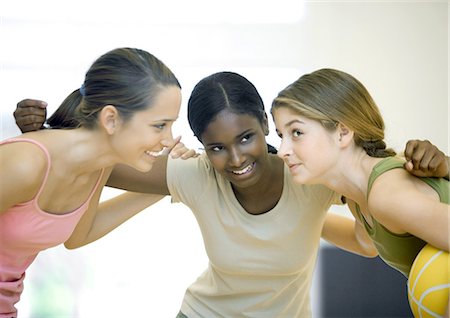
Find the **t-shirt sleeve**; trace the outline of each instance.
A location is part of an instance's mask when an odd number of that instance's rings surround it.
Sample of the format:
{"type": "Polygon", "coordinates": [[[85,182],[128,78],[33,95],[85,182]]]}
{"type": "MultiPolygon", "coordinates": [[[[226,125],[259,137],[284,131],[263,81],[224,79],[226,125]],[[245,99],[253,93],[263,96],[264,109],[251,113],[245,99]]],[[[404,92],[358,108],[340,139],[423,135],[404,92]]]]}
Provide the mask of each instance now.
{"type": "Polygon", "coordinates": [[[208,185],[208,180],[210,180],[210,174],[214,173],[207,157],[203,154],[195,158],[190,158],[185,160],[168,158],[167,171],[167,183],[172,199],[172,203],[182,202],[190,206],[205,192],[204,190],[208,185]]]}

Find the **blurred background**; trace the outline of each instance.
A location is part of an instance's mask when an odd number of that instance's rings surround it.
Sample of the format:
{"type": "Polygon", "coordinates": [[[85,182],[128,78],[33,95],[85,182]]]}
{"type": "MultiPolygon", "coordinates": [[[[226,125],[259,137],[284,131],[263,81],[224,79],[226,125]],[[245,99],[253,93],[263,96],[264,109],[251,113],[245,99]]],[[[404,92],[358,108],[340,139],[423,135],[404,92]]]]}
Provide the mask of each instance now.
{"type": "MultiPolygon", "coordinates": [[[[101,0],[55,1],[14,0],[0,2],[0,54],[1,140],[19,134],[12,115],[17,103],[24,98],[42,99],[49,103],[48,114],[52,113],[69,93],[80,86],[91,63],[102,54],[114,48],[125,46],[141,48],[153,53],[171,68],[181,83],[183,94],[182,112],[174,128],[174,135],[183,135],[183,142],[193,148],[200,146],[190,130],[186,118],[186,103],[193,86],[204,77],[218,71],[235,71],[245,76],[256,85],[269,110],[271,102],[280,90],[305,73],[324,67],[336,68],[352,74],[364,84],[375,99],[385,119],[387,145],[401,152],[408,139],[428,139],[443,151],[449,153],[448,61],[449,57],[449,4],[447,0],[411,1],[369,1],[235,0],[221,1],[191,0],[105,1],[101,0]]],[[[176,317],[185,290],[208,265],[199,229],[190,210],[166,198],[144,211],[104,238],[79,250],[69,251],[61,246],[42,252],[28,270],[24,293],[18,307],[21,318],[104,317],[176,317]]],[[[367,296],[363,291],[371,286],[363,266],[377,266],[377,272],[387,270],[387,282],[397,279],[400,292],[406,290],[402,277],[376,261],[347,255],[322,242],[312,293],[314,317],[362,317],[364,309],[370,317],[388,315],[367,303],[364,307],[353,295],[374,299],[376,308],[388,307],[383,299],[377,301],[373,288],[367,296]],[[343,312],[329,311],[333,301],[339,303],[343,312]],[[355,293],[342,292],[344,286],[355,293]]],[[[272,122],[268,142],[277,148],[279,141],[272,122]]],[[[119,194],[119,190],[105,189],[102,199],[119,194]]],[[[390,289],[379,278],[377,294],[390,289]]],[[[334,207],[339,213],[349,213],[343,208],[334,207]]]]}

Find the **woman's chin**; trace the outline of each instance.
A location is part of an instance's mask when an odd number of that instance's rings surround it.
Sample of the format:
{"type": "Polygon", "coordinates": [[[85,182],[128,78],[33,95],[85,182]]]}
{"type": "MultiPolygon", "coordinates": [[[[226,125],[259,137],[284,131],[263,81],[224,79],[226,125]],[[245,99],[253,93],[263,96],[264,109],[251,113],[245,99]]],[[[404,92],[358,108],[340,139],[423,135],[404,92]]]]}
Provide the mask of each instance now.
{"type": "Polygon", "coordinates": [[[153,165],[153,163],[149,163],[148,162],[144,163],[141,163],[137,165],[130,165],[131,167],[140,172],[144,173],[148,172],[152,169],[153,165]]]}
{"type": "Polygon", "coordinates": [[[306,184],[304,185],[310,184],[314,184],[314,181],[310,178],[309,178],[303,174],[299,175],[294,175],[293,180],[295,183],[300,184],[306,184]]]}

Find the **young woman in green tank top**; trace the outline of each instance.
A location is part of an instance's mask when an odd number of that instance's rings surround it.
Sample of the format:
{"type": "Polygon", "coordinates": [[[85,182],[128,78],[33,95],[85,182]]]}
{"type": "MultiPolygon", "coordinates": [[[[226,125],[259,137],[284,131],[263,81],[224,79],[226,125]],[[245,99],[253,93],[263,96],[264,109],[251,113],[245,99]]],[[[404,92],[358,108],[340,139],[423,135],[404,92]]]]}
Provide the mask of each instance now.
{"type": "MultiPolygon", "coordinates": [[[[289,167],[295,181],[304,184],[323,184],[344,196],[356,220],[353,236],[362,237],[361,233],[367,232],[372,240],[374,248],[385,262],[408,277],[412,265],[417,255],[427,243],[449,254],[449,223],[450,217],[448,167],[436,174],[446,178],[424,178],[413,176],[404,169],[409,164],[405,159],[397,157],[393,149],[387,149],[384,140],[384,123],[378,108],[365,87],[356,79],[350,75],[341,71],[330,69],[322,69],[303,76],[280,92],[272,105],[272,113],[278,133],[282,139],[280,148],[278,153],[289,167]]],[[[433,158],[426,158],[423,164],[434,166],[433,158]]]]}

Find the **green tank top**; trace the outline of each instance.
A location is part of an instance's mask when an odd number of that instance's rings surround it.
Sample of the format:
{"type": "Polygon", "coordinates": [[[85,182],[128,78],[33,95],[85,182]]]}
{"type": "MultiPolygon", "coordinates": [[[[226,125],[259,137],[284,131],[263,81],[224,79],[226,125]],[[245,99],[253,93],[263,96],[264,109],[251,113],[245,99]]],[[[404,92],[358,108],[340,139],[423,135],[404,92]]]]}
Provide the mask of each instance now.
{"type": "MultiPolygon", "coordinates": [[[[358,205],[356,205],[356,210],[358,218],[364,225],[375,246],[378,251],[379,255],[387,264],[396,269],[408,277],[413,261],[426,242],[408,233],[402,234],[393,233],[379,223],[372,217],[372,226],[367,222],[362,214],[358,205]]],[[[403,168],[405,161],[399,158],[393,157],[387,157],[375,165],[370,175],[368,185],[367,198],[369,194],[374,181],[383,173],[392,169],[403,168]]],[[[441,202],[449,204],[450,183],[446,180],[442,178],[420,178],[430,186],[438,193],[441,202]]]]}

